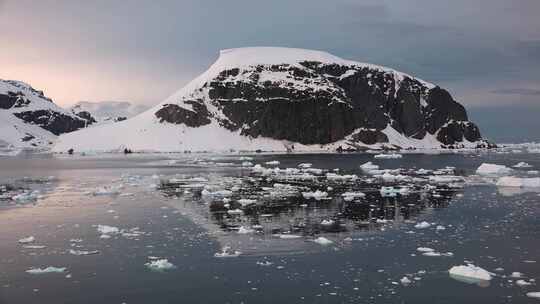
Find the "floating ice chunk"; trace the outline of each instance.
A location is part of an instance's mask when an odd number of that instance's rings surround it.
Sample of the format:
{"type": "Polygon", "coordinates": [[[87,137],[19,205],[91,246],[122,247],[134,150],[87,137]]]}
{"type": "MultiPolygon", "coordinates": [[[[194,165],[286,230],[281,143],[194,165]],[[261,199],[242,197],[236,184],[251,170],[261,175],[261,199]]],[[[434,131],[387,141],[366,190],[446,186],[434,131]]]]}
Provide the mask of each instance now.
{"type": "Polygon", "coordinates": [[[359,192],[346,192],[341,195],[345,201],[352,201],[357,198],[363,198],[367,195],[365,193],[359,192]]]}
{"type": "Polygon", "coordinates": [[[245,213],[240,209],[234,209],[232,210],[228,210],[227,213],[231,215],[242,215],[245,213]]]}
{"type": "Polygon", "coordinates": [[[43,249],[47,247],[43,245],[42,245],[23,245],[22,247],[25,249],[43,249]]]}
{"type": "Polygon", "coordinates": [[[477,168],[476,172],[478,175],[489,176],[499,176],[511,174],[513,171],[512,169],[507,167],[503,165],[491,164],[487,163],[483,163],[477,168]]]}
{"type": "Polygon", "coordinates": [[[248,161],[253,160],[253,157],[245,156],[243,156],[238,159],[241,161],[248,161]]]}
{"type": "Polygon", "coordinates": [[[409,285],[409,284],[413,282],[407,277],[405,275],[404,277],[400,279],[400,283],[405,286],[409,285]]]}
{"type": "Polygon", "coordinates": [[[257,261],[256,264],[260,266],[269,266],[273,265],[273,263],[269,261],[265,261],[261,262],[262,261],[257,261]]]}
{"type": "Polygon", "coordinates": [[[431,224],[425,221],[421,221],[423,222],[417,223],[414,227],[417,229],[423,229],[428,228],[432,225],[431,224]]]}
{"type": "Polygon", "coordinates": [[[279,161],[275,160],[276,161],[271,161],[265,162],[266,165],[270,165],[275,166],[279,165],[280,163],[279,161]]]}
{"type": "Polygon", "coordinates": [[[253,199],[239,199],[238,202],[239,203],[244,207],[246,206],[255,204],[257,201],[253,199]]]}
{"type": "Polygon", "coordinates": [[[505,176],[507,177],[503,177],[499,178],[496,184],[499,187],[506,187],[527,188],[539,188],[540,186],[540,178],[536,177],[537,178],[522,178],[510,176],[505,176]]]}
{"type": "Polygon", "coordinates": [[[336,222],[333,220],[326,220],[326,219],[322,221],[321,224],[321,225],[325,226],[329,226],[334,224],[336,222]]]}
{"type": "Polygon", "coordinates": [[[35,241],[35,237],[34,236],[30,236],[28,237],[22,238],[17,241],[21,244],[26,244],[31,243],[35,241]]]}
{"type": "Polygon", "coordinates": [[[12,200],[18,203],[21,203],[35,201],[39,198],[40,198],[40,192],[37,190],[34,191],[21,193],[16,195],[11,198],[12,200]]]}
{"type": "Polygon", "coordinates": [[[319,237],[312,241],[314,241],[314,242],[319,244],[322,245],[328,245],[333,244],[333,241],[330,240],[324,237],[319,237]]]}
{"type": "Polygon", "coordinates": [[[314,192],[302,192],[302,196],[306,199],[310,199],[312,198],[316,200],[320,200],[325,198],[328,197],[328,193],[323,191],[317,190],[314,192]]]}
{"type": "Polygon", "coordinates": [[[68,268],[64,267],[59,267],[49,266],[45,268],[33,268],[26,270],[26,273],[32,274],[36,274],[55,273],[61,273],[63,272],[68,268]]]}
{"type": "Polygon", "coordinates": [[[120,229],[116,227],[112,226],[104,225],[98,225],[96,230],[102,234],[107,235],[112,234],[116,234],[120,232],[120,229]]]}
{"type": "Polygon", "coordinates": [[[532,283],[524,280],[522,279],[517,280],[515,283],[517,283],[515,284],[522,287],[524,286],[528,286],[532,285],[532,283]]]}
{"type": "Polygon", "coordinates": [[[540,299],[540,292],[530,292],[526,293],[526,295],[527,297],[540,299]]]}
{"type": "Polygon", "coordinates": [[[400,154],[395,153],[391,153],[389,154],[378,154],[373,157],[376,159],[398,159],[402,158],[402,155],[400,154]]]}
{"type": "Polygon", "coordinates": [[[436,230],[440,230],[439,231],[447,229],[446,228],[446,227],[441,225],[437,225],[436,228],[436,230]]]}
{"type": "Polygon", "coordinates": [[[101,253],[97,250],[93,250],[89,251],[85,250],[76,250],[70,249],[69,252],[70,254],[79,256],[86,255],[93,255],[101,253]]]}
{"type": "Polygon", "coordinates": [[[285,234],[277,234],[275,235],[282,239],[295,239],[302,238],[302,236],[301,235],[285,234]]]}
{"type": "Polygon", "coordinates": [[[171,263],[166,259],[158,259],[145,263],[145,266],[150,269],[154,271],[164,271],[176,268],[176,266],[171,263]]]}
{"type": "Polygon", "coordinates": [[[519,278],[523,277],[523,273],[519,272],[512,272],[511,277],[514,278],[519,278]]]}
{"type": "Polygon", "coordinates": [[[492,277],[491,278],[491,273],[482,268],[476,266],[472,264],[467,265],[453,266],[449,271],[450,277],[451,277],[457,280],[469,283],[478,283],[482,281],[490,281],[492,277]]]}
{"type": "Polygon", "coordinates": [[[418,246],[417,251],[422,252],[434,252],[435,250],[431,248],[427,247],[419,247],[418,246]]]}
{"type": "Polygon", "coordinates": [[[515,165],[511,167],[518,168],[530,168],[533,166],[525,162],[520,162],[515,165]]]}
{"type": "Polygon", "coordinates": [[[252,167],[253,165],[253,163],[248,161],[243,161],[245,162],[242,162],[241,166],[244,167],[252,167]]]}
{"type": "Polygon", "coordinates": [[[354,175],[341,175],[334,173],[332,173],[330,172],[326,174],[326,178],[329,180],[336,181],[345,181],[349,180],[353,181],[358,179],[358,176],[353,174],[354,175]]]}
{"type": "Polygon", "coordinates": [[[222,251],[214,254],[214,257],[219,258],[237,257],[241,255],[241,252],[239,251],[231,251],[231,248],[228,246],[226,246],[222,248],[222,251]]]}
{"type": "Polygon", "coordinates": [[[237,232],[240,234],[250,234],[255,232],[255,230],[247,227],[241,226],[238,230],[237,232]]]}
{"type": "Polygon", "coordinates": [[[371,162],[367,162],[361,165],[360,164],[360,169],[361,169],[366,172],[369,172],[375,170],[379,170],[379,166],[374,164],[371,162]]]}
{"type": "Polygon", "coordinates": [[[312,166],[312,164],[310,163],[301,163],[297,166],[300,168],[307,169],[307,168],[311,168],[312,166]]]}
{"type": "Polygon", "coordinates": [[[115,195],[119,194],[119,186],[114,187],[110,187],[104,186],[105,187],[101,187],[91,192],[91,194],[95,196],[108,195],[115,195]]]}

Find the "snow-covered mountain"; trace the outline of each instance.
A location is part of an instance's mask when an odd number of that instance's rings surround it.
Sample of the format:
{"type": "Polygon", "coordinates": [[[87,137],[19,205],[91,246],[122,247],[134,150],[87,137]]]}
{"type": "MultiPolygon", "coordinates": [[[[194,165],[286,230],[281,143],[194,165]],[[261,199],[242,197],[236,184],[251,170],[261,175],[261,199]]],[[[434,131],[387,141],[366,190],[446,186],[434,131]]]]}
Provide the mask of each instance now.
{"type": "Polygon", "coordinates": [[[84,127],[85,121],[66,110],[59,107],[41,91],[36,90],[29,85],[20,81],[6,80],[0,80],[0,149],[13,148],[49,148],[53,143],[57,135],[84,127]]]}
{"type": "Polygon", "coordinates": [[[88,125],[93,125],[109,123],[125,120],[146,111],[150,107],[143,105],[133,104],[129,102],[117,101],[108,101],[96,102],[80,101],[69,109],[71,112],[88,121],[88,125]]]}
{"type": "Polygon", "coordinates": [[[194,151],[263,150],[267,151],[356,149],[377,148],[415,148],[468,147],[485,146],[477,126],[469,122],[465,109],[445,90],[435,85],[386,67],[345,60],[325,52],[287,48],[259,47],[222,50],[218,59],[207,71],[157,106],[131,119],[114,124],[94,127],[61,136],[54,150],[64,151],[70,148],[80,151],[108,151],[126,148],[137,150],[176,151],[189,150],[194,151]]]}

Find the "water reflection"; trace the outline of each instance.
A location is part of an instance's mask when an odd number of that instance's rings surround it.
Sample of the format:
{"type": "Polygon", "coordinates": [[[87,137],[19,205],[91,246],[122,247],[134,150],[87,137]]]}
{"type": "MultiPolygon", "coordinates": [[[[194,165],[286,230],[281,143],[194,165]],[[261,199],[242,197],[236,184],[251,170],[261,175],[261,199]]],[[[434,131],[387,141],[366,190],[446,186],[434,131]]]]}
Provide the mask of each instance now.
{"type": "MultiPolygon", "coordinates": [[[[184,212],[195,213],[209,225],[209,230],[215,229],[221,243],[225,246],[233,242],[244,251],[260,251],[261,247],[260,240],[272,241],[272,246],[264,246],[266,250],[274,245],[279,248],[278,240],[297,239],[301,244],[320,235],[342,239],[354,237],[354,233],[373,232],[397,226],[404,222],[413,222],[418,215],[427,210],[447,207],[459,188],[451,188],[445,185],[431,186],[426,183],[383,183],[368,177],[331,180],[322,176],[306,179],[287,179],[248,174],[239,176],[199,177],[190,177],[162,180],[159,190],[167,197],[181,202],[184,212]],[[380,190],[383,186],[393,190],[388,192],[380,190]]],[[[296,246],[305,250],[304,245],[297,244],[288,249],[294,250],[296,246]]]]}

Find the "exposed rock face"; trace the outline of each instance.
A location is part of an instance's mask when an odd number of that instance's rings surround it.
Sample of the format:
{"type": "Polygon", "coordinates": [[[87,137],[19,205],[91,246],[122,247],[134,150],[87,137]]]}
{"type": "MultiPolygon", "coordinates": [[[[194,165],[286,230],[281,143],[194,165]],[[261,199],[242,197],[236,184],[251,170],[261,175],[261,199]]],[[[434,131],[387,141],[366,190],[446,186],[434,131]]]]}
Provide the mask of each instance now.
{"type": "Polygon", "coordinates": [[[63,133],[71,132],[81,128],[85,127],[85,122],[80,119],[75,119],[74,117],[61,113],[49,110],[37,110],[33,111],[28,111],[12,113],[17,117],[25,122],[40,126],[42,128],[49,131],[55,135],[59,135],[63,133]]]}
{"type": "Polygon", "coordinates": [[[479,130],[473,123],[469,122],[464,107],[455,101],[446,90],[401,73],[367,65],[320,62],[316,61],[300,61],[296,63],[270,64],[261,64],[225,69],[207,81],[197,90],[179,100],[177,104],[165,104],[155,114],[161,121],[195,127],[203,126],[215,121],[225,128],[253,138],[263,137],[307,144],[327,144],[346,139],[351,143],[370,145],[389,142],[389,137],[382,131],[389,127],[408,138],[420,140],[429,135],[440,141],[442,146],[457,145],[465,140],[473,142],[482,140],[479,130]]]}
{"type": "Polygon", "coordinates": [[[27,84],[18,81],[6,80],[0,80],[0,119],[4,134],[0,134],[1,140],[15,147],[45,147],[50,145],[55,136],[64,133],[73,131],[85,127],[85,121],[79,117],[72,114],[56,105],[40,91],[36,90],[27,84]]]}

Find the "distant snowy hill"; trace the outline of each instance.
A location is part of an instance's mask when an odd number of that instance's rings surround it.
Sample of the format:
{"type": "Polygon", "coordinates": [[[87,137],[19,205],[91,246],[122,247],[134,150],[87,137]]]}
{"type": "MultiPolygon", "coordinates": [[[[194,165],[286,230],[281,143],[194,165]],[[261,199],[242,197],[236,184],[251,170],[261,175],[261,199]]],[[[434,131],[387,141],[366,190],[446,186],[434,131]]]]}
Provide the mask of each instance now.
{"type": "Polygon", "coordinates": [[[149,106],[133,104],[129,102],[110,101],[92,102],[83,101],[77,103],[69,109],[71,112],[88,121],[88,124],[100,124],[116,122],[130,118],[148,110],[149,106]]]}
{"type": "Polygon", "coordinates": [[[447,91],[435,85],[389,68],[341,59],[326,52],[286,48],[259,47],[222,50],[218,60],[204,73],[157,106],[131,119],[114,124],[94,127],[61,136],[54,150],[64,151],[70,148],[80,151],[110,151],[128,148],[136,150],[159,151],[225,151],[232,150],[299,151],[382,148],[447,148],[487,146],[476,125],[469,121],[464,107],[455,101],[447,91]]]}
{"type": "Polygon", "coordinates": [[[28,84],[18,81],[0,79],[0,150],[15,148],[50,148],[57,135],[82,128],[85,124],[84,120],[55,104],[40,91],[33,88],[28,84]]]}

